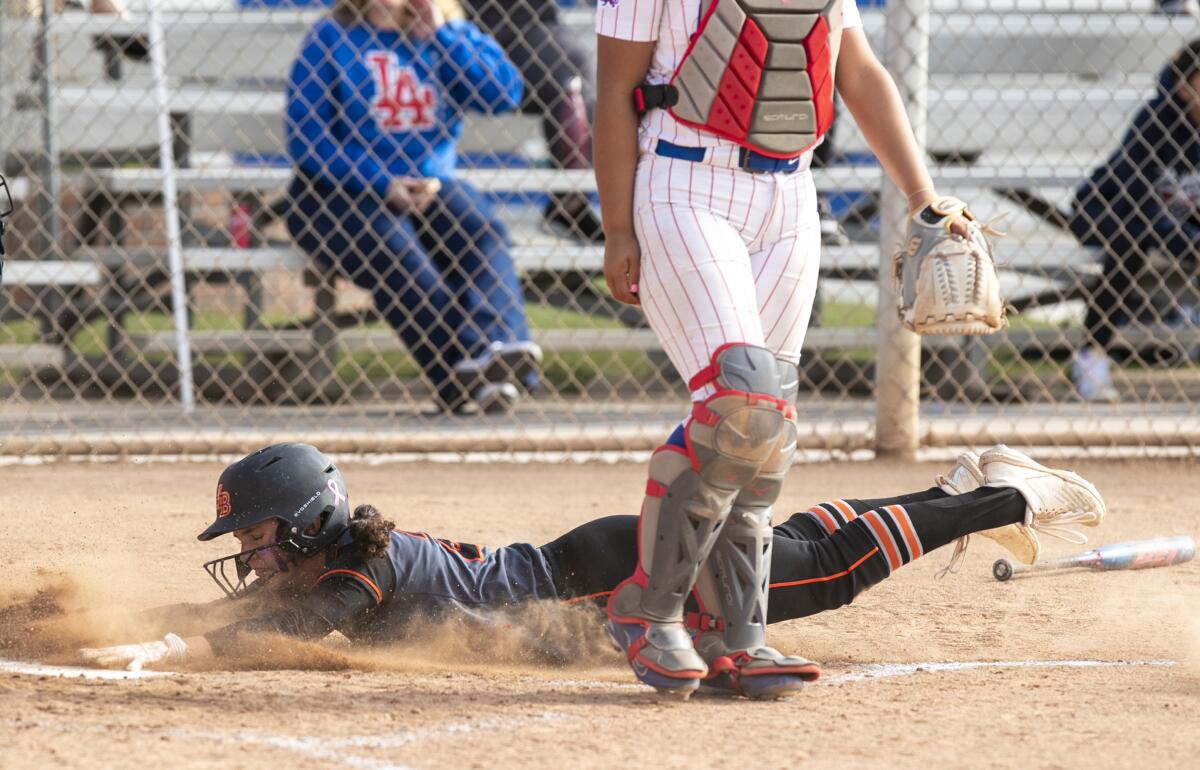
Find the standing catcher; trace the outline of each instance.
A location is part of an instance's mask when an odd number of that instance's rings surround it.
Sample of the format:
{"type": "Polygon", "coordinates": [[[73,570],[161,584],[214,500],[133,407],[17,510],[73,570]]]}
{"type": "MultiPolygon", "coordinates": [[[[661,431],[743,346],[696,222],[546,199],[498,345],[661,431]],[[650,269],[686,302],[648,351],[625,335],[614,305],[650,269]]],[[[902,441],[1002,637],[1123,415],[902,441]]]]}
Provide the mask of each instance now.
{"type": "MultiPolygon", "coordinates": [[[[316,448],[302,443],[268,446],[227,467],[218,479],[215,518],[199,539],[208,540],[231,534],[240,544],[238,552],[204,565],[230,597],[204,606],[184,605],[155,612],[167,635],[160,641],[83,650],[87,662],[134,668],[185,659],[232,656],[247,648],[250,635],[268,633],[316,640],[336,630],[355,642],[388,642],[405,638],[417,621],[456,617],[486,624],[519,625],[521,606],[540,600],[574,602],[604,600],[634,567],[638,518],[615,515],[587,522],[541,547],[522,542],[494,549],[397,530],[369,504],[351,510],[346,482],[336,465],[316,448]]],[[[964,453],[950,473],[926,491],[877,500],[833,500],[796,514],[766,535],[777,551],[769,578],[777,597],[764,621],[781,622],[841,607],[909,562],[957,539],[1009,527],[1028,532],[1034,550],[1014,555],[1029,562],[1038,556],[1036,530],[1064,537],[1072,524],[1099,525],[1106,509],[1097,489],[1074,473],[1046,468],[1017,451],[999,445],[981,454],[964,453]]],[[[720,640],[729,620],[718,587],[720,577],[709,560],[687,605],[687,629],[701,649],[720,640]]],[[[764,687],[762,674],[747,678],[734,658],[716,658],[713,673],[705,682],[715,694],[777,697],[795,690],[791,680],[776,688],[764,687]]],[[[788,676],[810,681],[820,674],[815,662],[792,663],[788,676]]]]}
{"type": "Polygon", "coordinates": [[[652,457],[643,508],[637,567],[608,602],[609,632],[626,654],[639,680],[666,692],[686,695],[715,673],[714,663],[731,660],[745,692],[779,692],[800,684],[809,663],[765,646],[766,588],[771,566],[771,512],[794,452],[798,361],[813,302],[819,265],[820,228],[810,158],[832,121],[834,83],[891,180],[906,194],[912,214],[902,274],[903,317],[908,326],[923,333],[984,333],[1000,326],[1001,307],[981,228],[960,200],[938,197],[915,142],[896,87],[869,47],[854,0],[601,0],[598,6],[598,96],[594,136],[595,166],[606,234],[605,277],[616,300],[643,306],[648,322],[692,393],[692,412],[652,457]],[[723,633],[692,639],[684,625],[683,605],[707,561],[720,586],[713,612],[725,619],[723,633]],[[936,281],[949,275],[971,280],[936,281]]]}

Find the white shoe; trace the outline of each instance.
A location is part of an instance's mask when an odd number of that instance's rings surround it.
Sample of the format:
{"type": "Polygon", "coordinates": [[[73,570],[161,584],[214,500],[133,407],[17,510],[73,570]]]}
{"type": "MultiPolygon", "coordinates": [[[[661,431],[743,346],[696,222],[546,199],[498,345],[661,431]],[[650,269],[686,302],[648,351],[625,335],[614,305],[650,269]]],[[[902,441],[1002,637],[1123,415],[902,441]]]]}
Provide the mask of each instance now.
{"type": "MultiPolygon", "coordinates": [[[[977,533],[992,540],[1013,554],[1014,558],[1026,564],[1033,564],[1040,555],[1040,541],[1037,534],[1031,527],[1016,523],[977,533]]],[[[987,483],[980,462],[980,456],[973,452],[966,452],[959,456],[956,464],[949,474],[935,476],[935,483],[941,490],[951,495],[962,494],[979,488],[987,483]]],[[[951,559],[945,571],[955,573],[965,554],[970,536],[966,535],[957,541],[951,559]]]]}
{"type": "Polygon", "coordinates": [[[955,465],[947,475],[938,474],[933,481],[943,491],[951,495],[961,494],[976,490],[985,483],[983,473],[979,463],[979,454],[969,451],[959,455],[955,465]]]}
{"type": "Polygon", "coordinates": [[[1106,506],[1096,487],[1073,472],[1053,469],[1041,465],[1025,454],[1001,444],[980,455],[979,464],[988,486],[1008,487],[1017,489],[1025,499],[1027,507],[1024,525],[1038,531],[1073,543],[1082,544],[1087,542],[1087,537],[1072,525],[1099,526],[1106,512],[1106,506]]]}
{"type": "Polygon", "coordinates": [[[1105,353],[1090,347],[1084,347],[1073,354],[1071,365],[1071,378],[1081,398],[1087,402],[1113,403],[1119,400],[1119,395],[1112,383],[1110,360],[1105,353]]]}
{"type": "Polygon", "coordinates": [[[472,394],[472,399],[481,413],[486,414],[504,414],[512,412],[520,398],[520,394],[516,387],[510,383],[486,383],[475,390],[472,394]]]}

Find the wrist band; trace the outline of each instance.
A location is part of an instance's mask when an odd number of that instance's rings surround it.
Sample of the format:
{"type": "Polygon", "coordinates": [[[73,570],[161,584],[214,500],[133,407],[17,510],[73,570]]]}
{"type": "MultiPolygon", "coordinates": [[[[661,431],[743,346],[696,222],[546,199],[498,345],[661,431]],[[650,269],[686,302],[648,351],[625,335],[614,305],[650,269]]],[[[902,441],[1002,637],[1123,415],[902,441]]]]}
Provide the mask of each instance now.
{"type": "Polygon", "coordinates": [[[932,197],[936,197],[936,190],[932,187],[922,187],[906,195],[906,201],[911,209],[911,201],[923,193],[933,193],[932,197]]]}

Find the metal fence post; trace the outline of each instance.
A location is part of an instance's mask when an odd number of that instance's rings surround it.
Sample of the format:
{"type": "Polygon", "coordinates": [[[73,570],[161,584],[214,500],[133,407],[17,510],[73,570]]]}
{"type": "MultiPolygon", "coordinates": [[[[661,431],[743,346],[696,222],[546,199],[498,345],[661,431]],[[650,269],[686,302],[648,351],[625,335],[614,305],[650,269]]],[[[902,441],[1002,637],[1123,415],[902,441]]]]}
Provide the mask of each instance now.
{"type": "MultiPolygon", "coordinates": [[[[881,225],[878,288],[875,388],[876,394],[876,425],[875,448],[877,456],[914,456],[918,445],[918,424],[921,348],[919,338],[901,326],[895,309],[897,302],[893,279],[893,257],[903,238],[907,204],[904,194],[889,181],[884,181],[880,210],[881,225]]],[[[923,152],[926,145],[926,127],[930,0],[891,0],[887,9],[884,63],[894,78],[911,121],[917,145],[923,152]]]]}
{"type": "Polygon", "coordinates": [[[166,225],[168,258],[176,351],[179,376],[179,394],[184,413],[192,414],[195,404],[192,358],[189,335],[188,298],[184,273],[172,131],[170,127],[168,89],[162,21],[157,8],[151,5],[148,20],[150,55],[153,72],[155,101],[159,146],[159,160],[162,179],[163,206],[166,225]]]}

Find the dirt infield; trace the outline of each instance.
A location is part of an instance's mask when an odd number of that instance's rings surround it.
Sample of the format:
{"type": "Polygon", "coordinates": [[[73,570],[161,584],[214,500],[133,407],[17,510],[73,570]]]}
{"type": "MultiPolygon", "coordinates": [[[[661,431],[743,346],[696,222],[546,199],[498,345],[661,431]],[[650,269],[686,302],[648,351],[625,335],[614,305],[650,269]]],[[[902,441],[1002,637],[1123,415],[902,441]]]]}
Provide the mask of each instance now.
{"type": "MultiPolygon", "coordinates": [[[[988,572],[997,547],[977,537],[959,574],[934,580],[950,555],[945,549],[911,565],[843,610],[771,627],[772,642],[825,663],[826,679],[787,703],[749,703],[696,698],[685,704],[663,702],[635,685],[617,656],[591,637],[581,645],[582,662],[563,668],[522,664],[506,638],[441,639],[412,648],[360,652],[331,640],[319,648],[280,644],[239,661],[242,671],[195,671],[131,681],[83,680],[0,672],[0,767],[212,767],[381,768],[782,767],[951,767],[1092,768],[1194,766],[1200,741],[1200,561],[1170,569],[1102,574],[1076,573],[995,583],[988,572]]],[[[69,663],[74,645],[136,634],[127,624],[128,611],[170,602],[208,600],[220,594],[198,565],[230,550],[228,543],[197,543],[193,537],[208,521],[218,464],[127,464],[0,467],[7,501],[0,552],[8,577],[0,599],[0,657],[69,663]]],[[[645,474],[641,465],[347,465],[352,502],[373,502],[405,529],[496,545],[518,540],[542,542],[591,517],[635,511],[645,474]]],[[[1200,469],[1195,461],[1077,462],[1107,495],[1111,515],[1093,541],[1105,542],[1172,534],[1200,535],[1200,469]]],[[[801,465],[791,474],[780,516],[827,498],[878,496],[923,488],[942,465],[876,463],[801,465]]],[[[1051,555],[1074,549],[1051,540],[1051,555]]]]}

